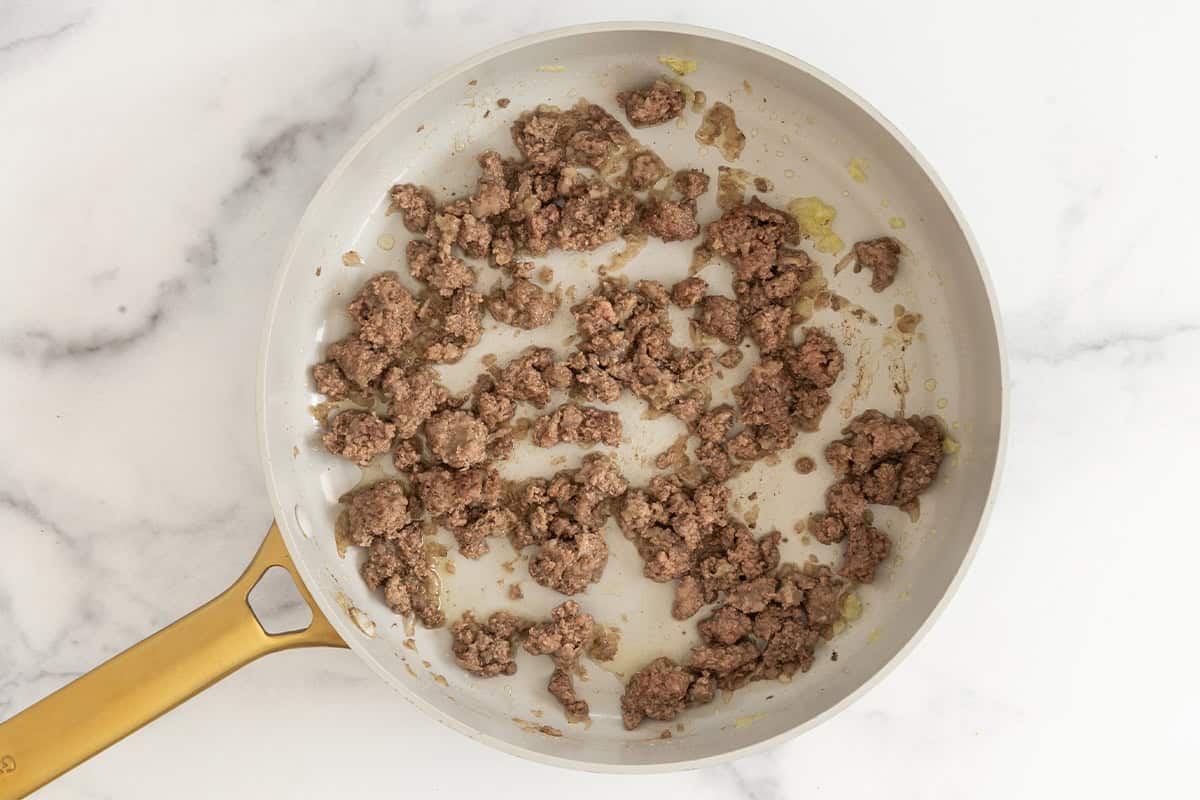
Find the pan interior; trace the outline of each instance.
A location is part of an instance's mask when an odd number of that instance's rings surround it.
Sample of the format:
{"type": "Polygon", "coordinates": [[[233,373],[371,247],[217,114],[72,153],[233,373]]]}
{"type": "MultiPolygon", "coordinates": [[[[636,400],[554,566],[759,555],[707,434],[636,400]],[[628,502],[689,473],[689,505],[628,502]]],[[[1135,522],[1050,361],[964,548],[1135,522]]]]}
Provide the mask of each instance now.
{"type": "MultiPolygon", "coordinates": [[[[872,114],[812,73],[777,57],[711,33],[642,29],[592,30],[545,39],[484,58],[407,102],[372,129],[326,182],[300,226],[279,282],[264,349],[260,412],[268,477],[284,536],[315,597],[353,647],[406,696],[470,735],[533,758],[596,769],[653,769],[694,763],[758,745],[815,720],[855,692],[904,648],[951,586],[971,548],[986,507],[1001,439],[1001,365],[994,319],[980,265],[953,210],[914,157],[872,114]],[[333,539],[338,496],[364,479],[363,471],[324,452],[310,407],[324,399],[313,393],[307,368],[350,328],[343,307],[370,274],[397,269],[414,290],[402,256],[409,235],[397,215],[387,215],[387,188],[396,181],[426,184],[442,199],[471,194],[477,170],[473,155],[489,147],[514,156],[508,127],[519,112],[545,102],[565,107],[584,97],[618,112],[613,95],[664,73],[661,55],[697,60],[685,82],[734,108],[748,145],[735,166],[774,182],[763,198],[778,207],[797,197],[818,197],[837,210],[833,229],[846,243],[892,233],[910,250],[895,285],[880,295],[869,291],[869,274],[832,273],[839,256],[804,247],[820,263],[834,290],[879,317],[874,326],[832,309],[817,310],[812,322],[834,333],[848,361],[819,434],[803,434],[774,468],[761,463],[733,483],[737,510],[757,517],[757,531],[782,530],[784,560],[836,562],[840,553],[792,532],[794,524],[822,506],[822,492],[833,478],[820,453],[850,415],[872,407],[895,412],[903,385],[906,413],[939,414],[957,445],[915,523],[893,508],[878,511],[876,524],[891,535],[895,555],[881,567],[876,584],[858,588],[863,614],[821,649],[812,669],[787,683],[758,682],[680,717],[677,725],[647,722],[635,732],[623,731],[617,706],[623,677],[657,655],[683,656],[695,639],[695,619],[681,624],[669,618],[671,587],[644,580],[636,551],[611,522],[606,532],[613,556],[601,582],[576,599],[601,623],[622,629],[619,657],[606,666],[584,660],[588,679],[576,684],[593,709],[591,726],[568,725],[545,689],[551,661],[522,654],[516,675],[481,681],[454,666],[446,630],[409,629],[359,579],[360,552],[353,548],[340,558],[333,539]],[[910,343],[900,347],[893,322],[899,305],[924,317],[910,343]],[[818,460],[817,471],[801,477],[790,466],[802,454],[818,460]],[[359,253],[362,265],[344,266],[343,253],[359,253]]],[[[447,616],[506,608],[539,618],[563,598],[534,584],[506,541],[494,541],[491,554],[476,562],[458,557],[445,531],[453,573],[439,560],[447,616]],[[517,581],[526,597],[512,602],[506,588],[517,581]]],[[[440,370],[450,388],[466,388],[488,353],[502,362],[531,343],[562,347],[573,328],[565,307],[551,326],[528,333],[485,319],[487,334],[462,364],[440,370]]],[[[644,420],[640,401],[621,401],[626,441],[614,454],[634,485],[648,480],[654,458],[684,430],[672,417],[644,420]]],[[[722,155],[693,139],[700,116],[687,111],[682,124],[630,131],[674,168],[699,167],[715,177],[722,155]]],[[[671,283],[686,276],[695,242],[652,242],[619,274],[671,283]]],[[[593,253],[555,253],[536,262],[554,269],[554,281],[580,299],[598,282],[598,266],[610,262],[621,242],[593,253]]],[[[518,479],[576,466],[586,451],[568,444],[542,451],[524,442],[501,470],[518,479]]],[[[724,401],[755,359],[751,354],[714,389],[714,402],[724,401]]],[[[728,267],[715,261],[702,274],[717,290],[731,295],[728,267]]],[[[699,201],[702,223],[718,214],[712,190],[699,201]]],[[[482,291],[499,273],[477,263],[482,291]]],[[[687,341],[686,317],[674,316],[678,343],[687,341]]],[[[377,480],[386,470],[373,467],[364,477],[377,480]]]]}

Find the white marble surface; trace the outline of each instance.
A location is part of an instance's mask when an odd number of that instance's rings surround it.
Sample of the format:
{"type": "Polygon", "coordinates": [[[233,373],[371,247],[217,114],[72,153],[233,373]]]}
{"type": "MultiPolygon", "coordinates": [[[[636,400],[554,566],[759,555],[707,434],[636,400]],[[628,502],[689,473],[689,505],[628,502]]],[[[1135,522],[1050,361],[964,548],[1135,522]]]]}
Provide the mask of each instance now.
{"type": "Polygon", "coordinates": [[[401,701],[348,651],[291,652],[260,661],[46,788],[42,798],[464,796],[486,785],[490,796],[642,797],[667,791],[699,798],[1116,796],[1130,793],[1193,794],[1196,700],[1191,586],[1200,540],[1186,501],[1195,492],[1200,431],[1200,274],[1189,246],[1196,219],[1196,116],[1184,75],[1200,74],[1194,37],[1200,18],[1183,4],[1139,3],[1105,15],[1087,3],[788,3],[777,13],[760,3],[642,2],[497,6],[482,2],[272,3],[8,3],[0,4],[0,235],[8,254],[0,281],[0,717],[6,717],[207,599],[243,567],[271,517],[256,455],[252,406],[254,360],[267,285],[289,234],[320,179],[360,131],[428,76],[481,49],[525,32],[593,19],[654,17],[724,28],[786,49],[838,76],[887,114],[935,164],[968,216],[992,268],[1010,346],[1013,405],[1009,461],[989,534],[959,595],[934,630],[892,675],[839,718],[773,752],[704,772],[640,778],[586,777],[518,761],[456,737],[401,701]],[[451,769],[433,766],[453,747],[461,760],[451,769]],[[394,730],[411,732],[397,752],[394,730]]]}

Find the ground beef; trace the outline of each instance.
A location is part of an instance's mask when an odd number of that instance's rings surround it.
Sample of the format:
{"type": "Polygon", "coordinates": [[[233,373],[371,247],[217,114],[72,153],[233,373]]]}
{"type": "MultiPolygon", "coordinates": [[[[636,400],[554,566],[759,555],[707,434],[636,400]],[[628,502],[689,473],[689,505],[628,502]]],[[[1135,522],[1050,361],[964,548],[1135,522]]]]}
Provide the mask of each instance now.
{"type": "Polygon", "coordinates": [[[701,228],[695,218],[696,210],[693,203],[686,201],[682,203],[664,199],[656,199],[648,202],[642,208],[641,221],[650,234],[665,242],[690,240],[699,234],[701,228]]]}
{"type": "Polygon", "coordinates": [[[527,631],[523,647],[533,655],[549,655],[560,670],[573,670],[592,639],[594,627],[594,618],[583,610],[575,601],[568,600],[553,609],[549,621],[533,625],[527,631]]]}
{"type": "Polygon", "coordinates": [[[393,463],[396,469],[401,472],[410,472],[420,466],[422,461],[422,451],[420,441],[414,438],[400,440],[393,449],[393,463]]]}
{"type": "Polygon", "coordinates": [[[624,184],[629,190],[637,192],[645,191],[650,189],[663,178],[671,174],[670,170],[658,155],[650,151],[643,151],[630,158],[626,173],[624,177],[624,184]]]}
{"type": "Polygon", "coordinates": [[[331,400],[341,400],[346,398],[352,390],[352,386],[343,373],[335,360],[331,359],[317,364],[312,367],[312,374],[317,392],[324,395],[331,400]]]}
{"type": "Polygon", "coordinates": [[[748,203],[729,209],[717,220],[706,226],[706,247],[730,260],[735,266],[738,279],[742,280],[769,275],[779,250],[784,244],[798,242],[798,226],[791,216],[768,205],[753,197],[748,203]]]}
{"type": "Polygon", "coordinates": [[[437,383],[435,373],[429,367],[411,370],[393,366],[384,376],[382,383],[383,392],[389,401],[389,418],[396,426],[397,436],[402,439],[408,439],[415,435],[425,421],[437,410],[449,404],[450,398],[444,387],[437,383]]]}
{"type": "Polygon", "coordinates": [[[439,627],[444,624],[445,618],[439,607],[439,600],[436,588],[436,575],[430,558],[425,549],[421,524],[413,523],[403,528],[393,536],[375,539],[369,547],[367,559],[362,568],[362,577],[370,590],[382,589],[384,600],[392,611],[405,616],[413,615],[429,628],[439,627]]]}
{"type": "Polygon", "coordinates": [[[899,264],[902,247],[898,240],[892,237],[883,237],[856,243],[852,249],[855,260],[854,272],[857,273],[865,268],[872,271],[871,289],[875,292],[881,292],[892,284],[899,269],[899,264]]]}
{"type": "Polygon", "coordinates": [[[656,80],[651,84],[642,88],[619,93],[616,100],[624,109],[630,124],[638,128],[657,125],[680,116],[685,104],[685,96],[682,90],[662,80],[656,80]]]}
{"type": "Polygon", "coordinates": [[[567,403],[550,413],[534,420],[531,438],[535,446],[550,447],[560,442],[577,443],[587,445],[601,443],[615,447],[620,444],[622,429],[619,413],[571,403],[567,403]]]}
{"type": "Polygon", "coordinates": [[[701,300],[693,318],[697,327],[703,332],[716,337],[726,344],[737,345],[742,339],[740,316],[738,304],[732,299],[719,295],[707,295],[701,300]]]}
{"type": "Polygon", "coordinates": [[[686,200],[694,200],[707,191],[709,187],[710,177],[701,170],[697,169],[689,169],[676,172],[673,182],[675,190],[686,200]]]}
{"type": "Polygon", "coordinates": [[[548,170],[565,164],[598,168],[612,155],[631,141],[631,137],[621,124],[601,107],[582,100],[569,110],[563,111],[553,107],[543,106],[534,111],[522,113],[512,127],[513,141],[531,166],[537,169],[548,170]]]}
{"type": "Polygon", "coordinates": [[[559,299],[526,279],[515,279],[505,288],[498,287],[488,296],[487,303],[492,316],[499,321],[522,329],[531,330],[547,324],[552,320],[560,304],[559,299]]]}
{"type": "Polygon", "coordinates": [[[656,659],[633,675],[627,683],[621,699],[622,720],[627,731],[635,729],[647,718],[659,721],[671,721],[688,706],[712,701],[713,688],[706,680],[681,667],[666,657],[656,659]]]}
{"type": "Polygon", "coordinates": [[[847,537],[843,561],[838,570],[840,575],[862,583],[869,583],[873,581],[878,564],[888,557],[890,550],[890,543],[886,535],[869,525],[863,524],[851,528],[847,537]]]}
{"type": "Polygon", "coordinates": [[[800,474],[804,475],[809,474],[815,470],[815,460],[807,456],[802,456],[797,459],[794,464],[795,470],[800,474]]]}
{"type": "Polygon", "coordinates": [[[460,553],[467,558],[477,559],[489,550],[488,539],[494,536],[509,536],[516,525],[516,515],[509,509],[502,507],[502,484],[499,474],[491,467],[475,467],[461,471],[436,467],[415,474],[415,482],[418,496],[436,523],[449,529],[456,539],[460,553]]]}
{"type": "MultiPolygon", "coordinates": [[[[401,283],[397,272],[381,272],[370,278],[346,308],[350,316],[359,327],[359,339],[372,347],[394,354],[413,337],[417,306],[412,294],[401,283]]],[[[342,372],[346,372],[346,366],[342,365],[342,372]]]]}
{"type": "Polygon", "coordinates": [[[627,388],[657,411],[670,411],[686,421],[695,417],[707,402],[702,388],[714,372],[712,351],[706,348],[699,351],[676,347],[670,342],[671,326],[666,310],[670,298],[666,288],[657,282],[641,281],[631,288],[624,281],[605,279],[595,291],[571,309],[581,341],[564,363],[573,375],[572,392],[581,399],[608,402],[616,400],[622,388],[627,388]]]}
{"type": "Polygon", "coordinates": [[[558,248],[569,251],[593,250],[601,245],[614,240],[632,223],[636,215],[636,204],[632,197],[623,193],[612,193],[601,197],[585,196],[569,198],[562,208],[556,235],[558,248]]]}
{"type": "Polygon", "coordinates": [[[480,175],[477,182],[477,192],[470,202],[471,213],[475,218],[484,219],[498,215],[508,210],[511,204],[511,193],[507,186],[504,165],[500,154],[493,150],[487,150],[476,157],[480,168],[480,175]]]}
{"type": "Polygon", "coordinates": [[[461,259],[451,255],[442,256],[434,245],[427,241],[415,239],[406,244],[406,255],[410,274],[416,279],[425,283],[433,290],[443,297],[449,298],[458,290],[472,287],[476,277],[474,271],[461,259]]]}
{"type": "Polygon", "coordinates": [[[344,339],[330,346],[327,351],[327,355],[345,377],[356,387],[361,390],[376,384],[391,360],[388,354],[373,347],[355,336],[344,339]]]}
{"type": "Polygon", "coordinates": [[[555,363],[553,351],[548,348],[531,348],[521,355],[513,359],[494,376],[495,391],[498,395],[517,401],[528,402],[539,408],[543,407],[549,402],[551,389],[565,389],[571,384],[572,376],[568,368],[555,363]]]}
{"type": "Polygon", "coordinates": [[[487,458],[486,446],[488,435],[487,426],[471,413],[455,410],[438,412],[425,421],[424,429],[427,442],[434,455],[451,467],[462,469],[481,463],[487,458]]]}
{"type": "Polygon", "coordinates": [[[572,678],[569,672],[557,667],[552,674],[547,687],[550,693],[563,707],[567,721],[571,723],[590,721],[590,710],[587,702],[577,697],[572,678]]]}
{"type": "Polygon", "coordinates": [[[735,347],[728,349],[717,358],[717,362],[722,366],[728,369],[734,368],[740,364],[743,359],[744,355],[741,350],[735,347]]]}
{"type": "Polygon", "coordinates": [[[483,298],[481,294],[468,290],[459,290],[452,293],[448,302],[438,297],[427,298],[419,313],[419,317],[433,335],[424,352],[424,358],[432,363],[454,363],[461,360],[467,349],[478,343],[482,335],[482,312],[483,298]]]}
{"type": "Polygon", "coordinates": [[[349,542],[357,546],[368,547],[378,538],[395,539],[401,536],[401,531],[411,522],[409,497],[403,485],[396,481],[388,480],[375,484],[368,488],[343,497],[340,501],[347,504],[349,542]]]}
{"type": "Polygon", "coordinates": [[[352,461],[361,466],[366,466],[374,456],[388,452],[396,433],[396,425],[379,418],[371,412],[356,410],[346,410],[336,415],[332,420],[327,431],[322,437],[322,442],[329,452],[352,461]]]}
{"type": "Polygon", "coordinates": [[[676,306],[682,309],[688,309],[694,307],[704,296],[709,285],[704,279],[693,276],[682,280],[673,285],[671,289],[671,297],[676,306]]]}
{"type": "Polygon", "coordinates": [[[393,212],[400,212],[405,225],[409,230],[415,233],[423,233],[428,227],[432,219],[436,204],[432,193],[426,188],[411,184],[399,184],[393,186],[390,191],[391,204],[389,210],[393,212]]]}
{"type": "Polygon", "coordinates": [[[843,431],[843,438],[829,443],[824,456],[840,477],[826,492],[824,513],[813,514],[807,525],[813,536],[825,544],[846,540],[844,559],[838,574],[860,582],[872,582],[878,564],[888,557],[890,546],[887,536],[869,524],[868,504],[891,505],[913,513],[916,509],[919,495],[933,483],[943,458],[942,431],[936,419],[929,417],[892,418],[877,410],[868,410],[851,421],[843,431]]]}
{"type": "Polygon", "coordinates": [[[561,471],[549,480],[538,478],[527,482],[517,490],[515,500],[516,523],[510,537],[517,550],[532,545],[540,545],[529,563],[530,576],[540,584],[569,595],[584,591],[588,585],[599,579],[607,562],[608,548],[600,529],[609,516],[611,500],[624,494],[629,485],[606,455],[593,454],[586,456],[580,469],[561,471]]]}
{"type": "Polygon", "coordinates": [[[752,620],[750,616],[728,605],[724,605],[698,624],[698,629],[702,638],[710,644],[729,645],[733,644],[749,634],[752,628],[752,620]]]}
{"type": "Polygon", "coordinates": [[[801,345],[784,347],[779,351],[784,360],[767,359],[753,366],[745,380],[734,389],[740,417],[746,428],[737,439],[728,443],[726,451],[742,460],[753,460],[789,447],[794,443],[797,430],[815,430],[831,396],[824,387],[833,384],[843,368],[843,359],[832,339],[825,333],[816,329],[807,329],[801,345]]]}
{"type": "Polygon", "coordinates": [[[517,671],[515,640],[527,624],[514,615],[502,611],[492,614],[485,623],[480,624],[468,610],[460,620],[453,625],[451,631],[453,643],[452,648],[456,663],[465,670],[477,676],[486,678],[501,675],[512,675],[517,671]]]}

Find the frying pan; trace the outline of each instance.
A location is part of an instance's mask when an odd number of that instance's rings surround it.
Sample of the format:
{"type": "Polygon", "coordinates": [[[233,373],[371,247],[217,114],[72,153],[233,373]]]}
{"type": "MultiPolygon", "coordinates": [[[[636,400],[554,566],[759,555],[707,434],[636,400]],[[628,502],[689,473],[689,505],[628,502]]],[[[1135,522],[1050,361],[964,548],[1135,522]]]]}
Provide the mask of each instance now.
{"type": "MultiPolygon", "coordinates": [[[[473,739],[536,761],[595,771],[648,772],[699,767],[764,748],[809,728],[843,708],[903,656],[949,598],[977,545],[992,499],[1005,439],[1005,364],[992,290],[977,247],[945,189],[915,150],[883,117],[837,82],[785,53],[725,33],[665,23],[604,23],[552,31],[505,44],[458,67],[411,95],[365,134],[330,174],[307,209],[284,260],[268,306],[260,360],[257,415],[262,458],[276,521],[247,571],[218,598],[0,725],[0,797],[21,797],[257,657],[297,646],[349,647],[412,704],[473,739]],[[948,457],[916,520],[894,509],[880,509],[875,523],[890,533],[895,549],[874,584],[855,589],[862,614],[848,613],[835,638],[820,648],[814,668],[786,683],[758,682],[683,714],[666,739],[659,725],[624,731],[616,703],[625,677],[658,654],[681,658],[696,639],[694,625],[669,618],[671,586],[645,581],[637,553],[609,523],[611,559],[602,580],[578,599],[599,622],[620,629],[620,653],[608,664],[585,663],[588,679],[578,687],[593,709],[591,725],[568,725],[544,688],[552,664],[522,653],[516,675],[480,680],[454,666],[446,630],[415,629],[392,613],[358,576],[362,552],[338,546],[337,497],[390,471],[390,464],[361,470],[322,451],[307,367],[350,328],[343,307],[371,273],[402,268],[406,233],[397,216],[387,214],[387,187],[402,180],[429,185],[443,198],[472,192],[476,154],[489,146],[511,154],[508,126],[520,111],[546,102],[566,107],[585,97],[614,109],[613,94],[667,72],[663,56],[697,62],[683,82],[733,107],[748,144],[734,166],[775,183],[763,199],[780,206],[797,197],[819,197],[837,216],[806,245],[843,303],[815,310],[812,320],[836,335],[848,361],[819,432],[802,435],[778,466],[760,465],[734,480],[735,509],[762,530],[784,531],[783,560],[836,562],[838,554],[793,530],[794,523],[822,507],[823,489],[833,480],[819,453],[852,415],[868,408],[938,415],[946,423],[948,457]],[[313,614],[307,629],[267,634],[247,604],[247,593],[271,565],[286,568],[313,614]],[[842,253],[829,233],[848,243],[890,232],[905,246],[904,266],[895,284],[881,295],[870,292],[866,275],[834,271],[842,253]],[[801,454],[817,458],[817,472],[801,476],[788,466],[801,454]]],[[[539,618],[563,598],[529,581],[522,558],[501,541],[479,562],[449,554],[438,559],[443,605],[451,621],[468,608],[483,614],[502,607],[539,618]],[[525,598],[510,601],[506,586],[519,583],[525,598]]],[[[652,460],[684,430],[673,418],[646,419],[638,402],[620,400],[626,440],[614,453],[628,479],[640,485],[653,473],[652,460]]],[[[562,310],[552,325],[532,333],[491,325],[464,363],[441,370],[451,390],[467,387],[487,355],[504,361],[530,344],[561,346],[572,327],[562,310]]],[[[700,118],[689,110],[681,122],[632,132],[675,168],[700,167],[715,176],[723,154],[693,138],[700,118]]],[[[593,253],[555,253],[541,260],[567,297],[586,295],[604,269],[618,269],[620,242],[593,253]]],[[[687,274],[692,243],[650,243],[620,274],[672,283],[687,274]]],[[[541,451],[522,443],[502,471],[513,480],[576,466],[585,451],[567,444],[541,451]]],[[[717,383],[714,400],[727,399],[754,359],[748,358],[717,383]]],[[[715,262],[702,273],[718,291],[729,293],[729,268],[715,262]]],[[[700,200],[702,222],[718,213],[712,191],[700,200]]],[[[480,266],[481,288],[496,280],[495,271],[480,266]]],[[[677,317],[675,331],[686,338],[686,318],[677,317]]]]}

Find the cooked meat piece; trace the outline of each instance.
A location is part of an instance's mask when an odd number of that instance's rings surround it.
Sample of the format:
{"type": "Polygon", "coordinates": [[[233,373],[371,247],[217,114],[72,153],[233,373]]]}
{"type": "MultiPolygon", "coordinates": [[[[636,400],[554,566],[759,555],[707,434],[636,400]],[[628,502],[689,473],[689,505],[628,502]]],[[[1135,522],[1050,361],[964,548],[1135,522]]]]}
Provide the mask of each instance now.
{"type": "Polygon", "coordinates": [[[699,611],[705,605],[703,584],[694,575],[684,575],[677,584],[672,608],[672,617],[678,620],[686,620],[699,611]]]}
{"type": "Polygon", "coordinates": [[[553,539],[543,544],[529,562],[529,574],[538,584],[567,595],[574,595],[585,591],[589,585],[599,580],[608,561],[608,548],[602,534],[594,531],[583,530],[571,538],[553,539]]]}
{"type": "Polygon", "coordinates": [[[485,623],[480,624],[468,610],[460,620],[453,625],[451,630],[453,641],[452,648],[456,663],[466,671],[483,678],[514,674],[517,670],[514,641],[524,626],[523,622],[515,616],[503,611],[492,614],[485,623]]]}
{"type": "Polygon", "coordinates": [[[351,337],[335,343],[328,348],[327,354],[348,380],[359,389],[364,389],[375,384],[392,359],[389,355],[374,348],[356,337],[351,337]]]}
{"type": "Polygon", "coordinates": [[[791,373],[799,379],[807,381],[816,387],[827,388],[833,384],[843,369],[844,358],[831,336],[813,327],[805,330],[805,337],[800,345],[788,348],[783,357],[791,373]]]}
{"type": "Polygon", "coordinates": [[[571,674],[558,667],[553,672],[547,687],[549,692],[563,707],[568,722],[585,722],[590,721],[590,710],[587,702],[577,697],[571,674]]]}
{"type": "Polygon", "coordinates": [[[472,287],[476,277],[474,271],[461,259],[448,254],[441,255],[436,247],[428,241],[413,239],[406,246],[406,255],[410,273],[414,278],[423,282],[443,297],[449,298],[458,290],[472,287]]]}
{"type": "Polygon", "coordinates": [[[352,388],[350,383],[334,359],[330,359],[312,366],[312,374],[317,392],[326,396],[331,400],[338,400],[345,399],[349,394],[352,388]]]}
{"type": "Polygon", "coordinates": [[[350,317],[358,326],[358,337],[371,346],[394,354],[413,336],[417,304],[411,293],[402,285],[396,272],[389,271],[380,273],[370,278],[359,293],[347,306],[350,317]]]}
{"type": "Polygon", "coordinates": [[[709,176],[699,169],[688,169],[676,172],[673,183],[676,190],[685,200],[693,200],[708,191],[710,180],[709,176]]]}
{"type": "Polygon", "coordinates": [[[661,179],[671,174],[670,170],[658,155],[650,151],[643,151],[630,158],[624,180],[625,185],[629,190],[637,192],[649,190],[661,179]]]}
{"type": "Polygon", "coordinates": [[[436,411],[449,403],[449,394],[436,380],[436,374],[429,368],[410,370],[394,366],[385,373],[382,383],[383,392],[389,399],[389,413],[391,421],[396,425],[397,435],[403,439],[409,439],[417,433],[423,423],[436,411]]]}
{"type": "Polygon", "coordinates": [[[670,200],[660,199],[647,202],[642,209],[642,223],[651,234],[667,242],[692,239],[700,233],[700,227],[695,218],[695,206],[687,202],[681,203],[670,200]]]}
{"type": "Polygon", "coordinates": [[[883,237],[872,240],[857,242],[853,248],[855,260],[854,272],[857,273],[864,268],[872,271],[871,289],[875,292],[881,292],[892,284],[899,268],[899,262],[902,249],[900,243],[892,237],[883,237]]]}
{"type": "Polygon", "coordinates": [[[531,330],[547,324],[552,320],[560,304],[559,299],[526,279],[515,279],[505,288],[498,287],[488,296],[487,303],[492,316],[499,321],[522,329],[531,330]]]}
{"type": "Polygon", "coordinates": [[[696,428],[697,435],[704,441],[723,441],[733,426],[735,415],[734,409],[726,403],[712,409],[697,421],[696,428]]]}
{"type": "Polygon", "coordinates": [[[574,601],[568,600],[552,609],[550,621],[535,624],[527,630],[524,648],[533,655],[550,655],[558,669],[570,671],[575,667],[591,640],[594,628],[594,619],[574,601]]]}
{"type": "Polygon", "coordinates": [[[373,485],[363,490],[341,498],[341,502],[348,503],[348,534],[352,544],[363,547],[370,546],[376,538],[396,539],[410,522],[409,500],[403,485],[396,481],[388,480],[373,485]]]}
{"type": "Polygon", "coordinates": [[[484,219],[501,214],[509,209],[511,202],[511,193],[507,187],[502,157],[495,150],[486,150],[476,158],[480,168],[480,174],[477,184],[477,193],[471,200],[471,213],[475,218],[484,219]]]}
{"type": "Polygon", "coordinates": [[[330,424],[329,429],[322,437],[322,441],[328,451],[352,461],[361,466],[366,466],[374,456],[388,452],[396,433],[396,426],[379,418],[370,412],[355,410],[346,410],[336,415],[330,424]]]}
{"type": "Polygon", "coordinates": [[[436,204],[432,194],[427,188],[408,183],[395,185],[391,188],[390,193],[391,200],[390,211],[399,211],[402,215],[405,226],[414,233],[423,233],[428,227],[432,219],[436,204]]]}
{"type": "Polygon", "coordinates": [[[427,442],[434,454],[449,466],[461,469],[480,463],[486,459],[487,428],[480,420],[470,413],[462,411],[444,411],[433,415],[425,423],[424,428],[427,442]]]}
{"type": "Polygon", "coordinates": [[[655,660],[631,676],[621,698],[622,719],[626,730],[634,730],[646,718],[661,721],[671,721],[688,706],[711,701],[714,693],[712,685],[664,657],[655,660]]]}
{"type": "Polygon", "coordinates": [[[624,109],[631,125],[638,128],[657,125],[680,116],[685,104],[685,97],[682,91],[663,80],[656,80],[651,84],[642,88],[619,93],[616,100],[624,109]]]}
{"type": "Polygon", "coordinates": [[[684,309],[692,308],[704,297],[709,284],[701,278],[693,276],[677,282],[671,289],[671,297],[673,301],[679,308],[684,309]]]}
{"type": "Polygon", "coordinates": [[[737,644],[723,645],[706,644],[694,647],[689,654],[688,666],[693,670],[714,673],[718,675],[729,673],[754,662],[759,656],[759,649],[752,641],[745,641],[737,644]]]}
{"type": "Polygon", "coordinates": [[[703,332],[716,337],[726,344],[734,345],[740,342],[742,338],[738,304],[732,299],[719,295],[707,295],[701,301],[694,317],[697,327],[703,332]]]}
{"type": "Polygon", "coordinates": [[[563,250],[572,251],[592,250],[617,238],[634,219],[637,205],[631,196],[621,193],[613,193],[606,196],[596,197],[586,196],[574,197],[566,201],[561,211],[561,217],[557,230],[557,246],[563,250]]]}
{"type": "Polygon", "coordinates": [[[495,378],[495,392],[501,396],[530,403],[539,408],[544,407],[549,401],[551,388],[566,388],[570,380],[569,372],[565,377],[566,385],[555,364],[553,351],[548,348],[532,348],[521,355],[511,360],[495,378]]]}
{"type": "Polygon", "coordinates": [[[847,578],[863,583],[871,583],[874,579],[876,567],[890,554],[890,543],[886,535],[869,525],[864,524],[850,528],[843,560],[838,570],[839,574],[847,578]]]}
{"type": "Polygon", "coordinates": [[[560,442],[578,443],[587,445],[601,443],[615,447],[620,444],[622,429],[619,413],[568,402],[551,413],[534,420],[531,439],[538,447],[550,447],[560,442]]]}
{"type": "Polygon", "coordinates": [[[711,615],[698,624],[698,629],[703,639],[710,644],[730,645],[735,643],[750,633],[752,628],[752,621],[750,617],[731,606],[726,605],[719,608],[711,615]]]}
{"type": "Polygon", "coordinates": [[[401,472],[410,472],[421,465],[422,457],[420,442],[414,438],[400,440],[393,450],[393,463],[396,469],[401,472]]]}
{"type": "Polygon", "coordinates": [[[718,363],[722,366],[728,369],[734,368],[740,364],[743,359],[743,355],[742,351],[734,347],[728,349],[717,358],[718,363]]]}
{"type": "Polygon", "coordinates": [[[440,627],[446,621],[439,607],[439,599],[435,586],[435,575],[431,560],[425,549],[420,524],[413,523],[400,530],[395,538],[376,538],[370,546],[367,559],[362,568],[363,579],[371,590],[382,589],[385,602],[396,614],[416,616],[426,628],[440,627]]]}
{"type": "Polygon", "coordinates": [[[706,246],[716,253],[729,259],[736,268],[737,278],[742,280],[769,275],[781,245],[798,241],[798,227],[796,221],[788,214],[763,203],[755,197],[747,203],[728,210],[717,220],[706,226],[706,246]]]}

